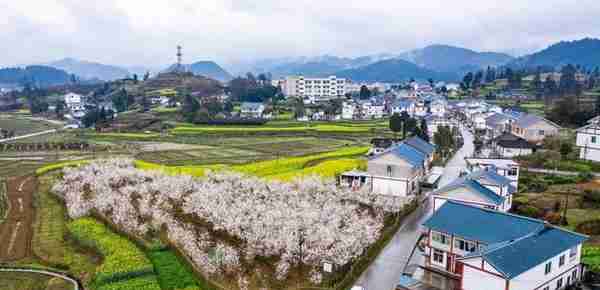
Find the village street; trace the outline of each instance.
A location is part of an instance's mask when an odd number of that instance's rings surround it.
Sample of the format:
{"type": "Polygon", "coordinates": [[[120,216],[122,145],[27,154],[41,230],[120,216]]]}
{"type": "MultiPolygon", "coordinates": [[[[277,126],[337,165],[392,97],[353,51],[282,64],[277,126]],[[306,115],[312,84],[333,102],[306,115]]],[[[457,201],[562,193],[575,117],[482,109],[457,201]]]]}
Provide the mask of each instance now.
{"type": "MultiPolygon", "coordinates": [[[[404,220],[403,224],[393,238],[376,259],[360,277],[356,284],[362,286],[367,290],[393,290],[403,272],[415,244],[421,233],[421,224],[431,215],[431,208],[427,198],[425,202],[404,220]]],[[[440,180],[439,186],[446,185],[459,176],[460,172],[466,167],[465,157],[468,157],[474,153],[473,135],[465,128],[461,128],[461,133],[464,139],[464,145],[447,164],[440,180]]],[[[409,265],[419,265],[422,261],[422,256],[417,250],[411,259],[409,265]]]]}

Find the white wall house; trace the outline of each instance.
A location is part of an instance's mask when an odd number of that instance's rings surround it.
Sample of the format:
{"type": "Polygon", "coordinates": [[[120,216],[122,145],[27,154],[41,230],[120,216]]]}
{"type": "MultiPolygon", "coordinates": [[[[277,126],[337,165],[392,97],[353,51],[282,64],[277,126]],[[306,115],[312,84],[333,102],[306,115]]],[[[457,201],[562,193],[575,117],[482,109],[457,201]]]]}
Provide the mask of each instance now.
{"type": "Polygon", "coordinates": [[[343,102],[342,109],[342,119],[344,119],[351,120],[357,118],[358,112],[359,110],[356,103],[354,102],[343,102]]]}
{"type": "Polygon", "coordinates": [[[509,158],[466,158],[467,168],[471,173],[478,171],[482,169],[491,170],[495,170],[498,175],[505,177],[511,181],[511,186],[518,190],[518,183],[520,172],[520,165],[511,159],[509,158]]]}
{"type": "Polygon", "coordinates": [[[447,110],[447,103],[445,100],[439,99],[434,99],[430,104],[430,110],[431,114],[438,116],[443,116],[446,114],[447,110]]]}
{"type": "Polygon", "coordinates": [[[415,112],[415,102],[411,100],[406,99],[402,99],[394,102],[391,107],[391,113],[400,115],[402,112],[406,112],[410,117],[414,116],[415,112]]]}
{"type": "Polygon", "coordinates": [[[264,114],[265,107],[264,103],[243,102],[240,108],[240,114],[242,117],[251,118],[262,118],[264,114]]]}
{"type": "Polygon", "coordinates": [[[456,283],[455,288],[465,290],[560,290],[579,281],[583,273],[583,267],[581,263],[581,248],[586,236],[552,226],[543,221],[448,201],[424,223],[427,235],[425,269],[439,273],[447,273],[456,283]]]}
{"type": "Polygon", "coordinates": [[[554,136],[558,135],[560,128],[557,124],[538,116],[531,114],[523,114],[513,123],[511,127],[513,134],[525,139],[529,142],[536,144],[542,142],[546,137],[550,136],[554,136]]]}
{"type": "Polygon", "coordinates": [[[84,110],[83,96],[73,93],[68,93],[64,95],[64,100],[66,105],[69,110],[73,111],[77,111],[84,110]]]}
{"type": "Polygon", "coordinates": [[[529,155],[533,153],[536,146],[530,143],[524,139],[520,137],[514,135],[510,133],[505,133],[492,140],[492,148],[495,154],[503,158],[511,158],[519,156],[529,155]]]}
{"type": "Polygon", "coordinates": [[[355,188],[361,188],[368,185],[371,192],[386,196],[401,197],[410,197],[420,193],[420,184],[423,179],[433,155],[435,147],[431,144],[422,140],[412,140],[412,138],[373,157],[368,161],[368,170],[364,172],[353,171],[342,174],[340,178],[340,183],[344,186],[355,188]]]}
{"type": "Polygon", "coordinates": [[[600,118],[596,117],[587,123],[589,124],[577,130],[576,144],[580,151],[580,159],[592,161],[600,162],[600,118]]]}
{"type": "Polygon", "coordinates": [[[432,192],[433,202],[433,209],[435,211],[442,207],[447,201],[452,201],[478,207],[506,212],[510,210],[512,206],[513,195],[517,189],[511,185],[511,180],[505,177],[498,175],[492,167],[488,169],[481,169],[466,176],[455,180],[449,184],[432,192]]]}

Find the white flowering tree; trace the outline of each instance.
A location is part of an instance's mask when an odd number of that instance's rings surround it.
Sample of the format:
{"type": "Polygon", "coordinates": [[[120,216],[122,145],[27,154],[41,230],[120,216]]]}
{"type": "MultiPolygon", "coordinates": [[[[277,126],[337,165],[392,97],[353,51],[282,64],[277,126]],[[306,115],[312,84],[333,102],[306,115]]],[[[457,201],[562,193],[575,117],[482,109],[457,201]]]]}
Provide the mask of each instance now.
{"type": "Polygon", "coordinates": [[[64,170],[64,178],[52,188],[56,193],[64,196],[70,217],[75,218],[87,215],[92,211],[108,219],[132,235],[144,236],[151,232],[165,230],[169,241],[183,250],[197,268],[207,275],[217,275],[236,276],[240,289],[248,288],[248,279],[244,275],[252,269],[243,269],[244,265],[252,265],[256,256],[276,258],[277,262],[273,275],[280,280],[285,280],[290,269],[300,264],[314,267],[307,279],[316,284],[321,282],[322,276],[319,268],[324,260],[343,266],[363,254],[366,248],[377,240],[383,227],[383,219],[385,212],[399,211],[402,205],[398,200],[390,200],[364,191],[358,192],[337,188],[333,182],[325,182],[314,176],[290,183],[268,182],[258,178],[229,172],[209,172],[203,179],[195,179],[189,176],[170,176],[157,171],[143,171],[135,168],[130,159],[112,159],[98,161],[78,168],[68,168],[64,170]],[[232,239],[219,239],[215,233],[224,233],[232,239]]]}

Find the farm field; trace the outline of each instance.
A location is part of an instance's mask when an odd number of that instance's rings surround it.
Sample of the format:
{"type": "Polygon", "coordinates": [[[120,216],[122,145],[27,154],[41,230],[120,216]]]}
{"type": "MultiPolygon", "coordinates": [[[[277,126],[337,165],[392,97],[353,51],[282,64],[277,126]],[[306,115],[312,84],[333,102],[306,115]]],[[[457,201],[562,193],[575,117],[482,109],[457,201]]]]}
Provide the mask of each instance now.
{"type": "Polygon", "coordinates": [[[600,222],[600,180],[583,181],[578,177],[567,177],[522,173],[520,180],[520,192],[514,198],[513,211],[518,214],[543,219],[573,231],[581,232],[591,237],[584,246],[584,252],[583,259],[589,263],[592,268],[600,271],[600,227],[597,226],[600,222]],[[566,213],[566,224],[560,222],[561,217],[566,213]]]}
{"type": "Polygon", "coordinates": [[[30,256],[31,252],[31,241],[32,231],[31,227],[34,216],[34,209],[32,205],[33,194],[36,186],[35,179],[28,177],[15,177],[7,179],[7,195],[9,206],[9,210],[5,221],[0,226],[0,244],[4,246],[0,250],[0,262],[7,262],[16,261],[30,256]]]}
{"type": "Polygon", "coordinates": [[[33,120],[25,117],[12,115],[0,114],[0,128],[5,130],[14,131],[16,136],[47,130],[59,128],[61,126],[38,120],[33,120]]]}
{"type": "Polygon", "coordinates": [[[44,275],[29,273],[18,273],[0,272],[0,289],[5,290],[71,290],[68,288],[57,288],[50,284],[52,279],[49,277],[44,275]]]}

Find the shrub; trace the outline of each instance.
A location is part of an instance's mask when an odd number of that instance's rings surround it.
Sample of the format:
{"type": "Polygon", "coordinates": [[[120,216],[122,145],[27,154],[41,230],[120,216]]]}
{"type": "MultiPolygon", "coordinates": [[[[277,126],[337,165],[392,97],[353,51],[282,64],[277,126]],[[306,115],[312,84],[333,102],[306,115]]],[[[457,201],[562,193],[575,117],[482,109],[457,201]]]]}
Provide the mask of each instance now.
{"type": "Polygon", "coordinates": [[[128,280],[118,282],[104,285],[97,287],[97,290],[161,290],[161,289],[155,276],[148,277],[140,277],[128,280]]]}
{"type": "Polygon", "coordinates": [[[148,254],[155,267],[158,276],[158,280],[163,290],[179,289],[183,289],[187,287],[196,287],[198,286],[193,274],[178,258],[172,251],[155,251],[148,254]]]}
{"type": "Polygon", "coordinates": [[[600,205],[600,190],[585,189],[583,196],[584,201],[600,205]]]}
{"type": "Polygon", "coordinates": [[[519,205],[521,206],[516,206],[514,212],[517,214],[529,217],[535,218],[539,218],[543,216],[543,211],[540,209],[531,205],[519,205]]]}
{"type": "Polygon", "coordinates": [[[582,258],[583,262],[589,266],[588,270],[594,272],[594,277],[595,277],[594,281],[596,282],[600,282],[600,247],[584,247],[583,250],[582,254],[582,258]]]}
{"type": "Polygon", "coordinates": [[[576,227],[576,231],[587,235],[600,235],[600,219],[592,219],[594,220],[590,220],[583,222],[576,227]]]}

